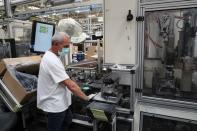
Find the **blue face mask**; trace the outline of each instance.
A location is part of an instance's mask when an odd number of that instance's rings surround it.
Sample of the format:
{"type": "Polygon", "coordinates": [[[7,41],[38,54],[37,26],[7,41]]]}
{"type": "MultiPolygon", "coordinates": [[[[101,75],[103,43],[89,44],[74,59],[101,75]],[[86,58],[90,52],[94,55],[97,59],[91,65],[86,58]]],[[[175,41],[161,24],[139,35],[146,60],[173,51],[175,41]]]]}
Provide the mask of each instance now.
{"type": "Polygon", "coordinates": [[[69,48],[62,48],[62,51],[60,52],[58,52],[60,56],[64,56],[69,53],[69,48]]]}

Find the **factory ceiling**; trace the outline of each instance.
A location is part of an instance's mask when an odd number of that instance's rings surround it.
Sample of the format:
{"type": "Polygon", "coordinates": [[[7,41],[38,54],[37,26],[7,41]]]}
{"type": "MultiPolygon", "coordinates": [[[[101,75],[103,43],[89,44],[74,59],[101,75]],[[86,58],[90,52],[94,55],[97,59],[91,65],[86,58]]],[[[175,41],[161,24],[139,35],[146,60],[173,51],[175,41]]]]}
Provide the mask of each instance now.
{"type": "MultiPolygon", "coordinates": [[[[10,0],[11,4],[12,14],[13,12],[13,17],[17,19],[26,20],[43,19],[50,20],[54,22],[60,21],[58,20],[60,19],[70,17],[75,18],[79,18],[90,17],[94,16],[98,17],[103,15],[102,6],[102,0],[86,0],[82,2],[73,3],[76,1],[72,0],[10,0]]],[[[0,0],[0,17],[1,19],[6,17],[5,13],[4,2],[3,0],[0,0]]]]}

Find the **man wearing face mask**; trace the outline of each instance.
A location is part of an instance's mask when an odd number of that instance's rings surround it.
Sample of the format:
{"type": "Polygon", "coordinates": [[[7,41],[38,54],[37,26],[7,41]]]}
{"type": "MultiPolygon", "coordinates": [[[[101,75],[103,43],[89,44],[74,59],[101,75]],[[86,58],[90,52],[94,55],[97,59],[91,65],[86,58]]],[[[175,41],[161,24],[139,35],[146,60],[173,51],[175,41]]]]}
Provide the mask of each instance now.
{"type": "Polygon", "coordinates": [[[52,44],[51,48],[47,51],[45,53],[41,61],[38,79],[37,96],[37,107],[42,110],[46,112],[47,112],[48,120],[48,131],[68,131],[68,128],[72,121],[72,114],[69,107],[71,104],[71,92],[75,95],[84,100],[87,101],[89,100],[89,97],[84,94],[76,83],[69,78],[59,57],[62,51],[66,52],[69,50],[69,46],[70,42],[69,38],[65,33],[61,32],[55,34],[52,38],[52,44]]]}
{"type": "Polygon", "coordinates": [[[68,48],[62,48],[62,50],[63,51],[59,52],[59,56],[64,66],[68,65],[70,62],[70,56],[69,52],[70,54],[70,49],[68,48]]]}

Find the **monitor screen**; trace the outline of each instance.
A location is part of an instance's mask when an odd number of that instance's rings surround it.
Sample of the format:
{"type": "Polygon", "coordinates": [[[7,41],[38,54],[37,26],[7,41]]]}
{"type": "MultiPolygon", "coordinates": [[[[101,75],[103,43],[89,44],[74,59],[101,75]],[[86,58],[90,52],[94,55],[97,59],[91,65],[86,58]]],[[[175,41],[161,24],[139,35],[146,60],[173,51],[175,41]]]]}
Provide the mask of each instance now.
{"type": "Polygon", "coordinates": [[[36,21],[33,21],[32,30],[31,49],[32,52],[39,53],[43,53],[48,50],[51,46],[51,40],[53,35],[55,31],[55,24],[48,23],[36,21]]]}

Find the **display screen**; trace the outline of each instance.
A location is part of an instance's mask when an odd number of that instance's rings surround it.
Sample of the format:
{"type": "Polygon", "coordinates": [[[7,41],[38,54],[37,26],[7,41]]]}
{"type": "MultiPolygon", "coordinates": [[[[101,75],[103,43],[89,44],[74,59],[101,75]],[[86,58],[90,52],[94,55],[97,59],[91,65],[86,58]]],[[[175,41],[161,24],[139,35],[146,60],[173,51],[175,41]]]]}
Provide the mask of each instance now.
{"type": "Polygon", "coordinates": [[[37,21],[35,21],[33,22],[32,31],[32,38],[31,42],[32,48],[31,46],[31,51],[37,53],[43,53],[48,50],[51,46],[51,40],[55,30],[55,25],[50,23],[41,22],[37,21]]]}

